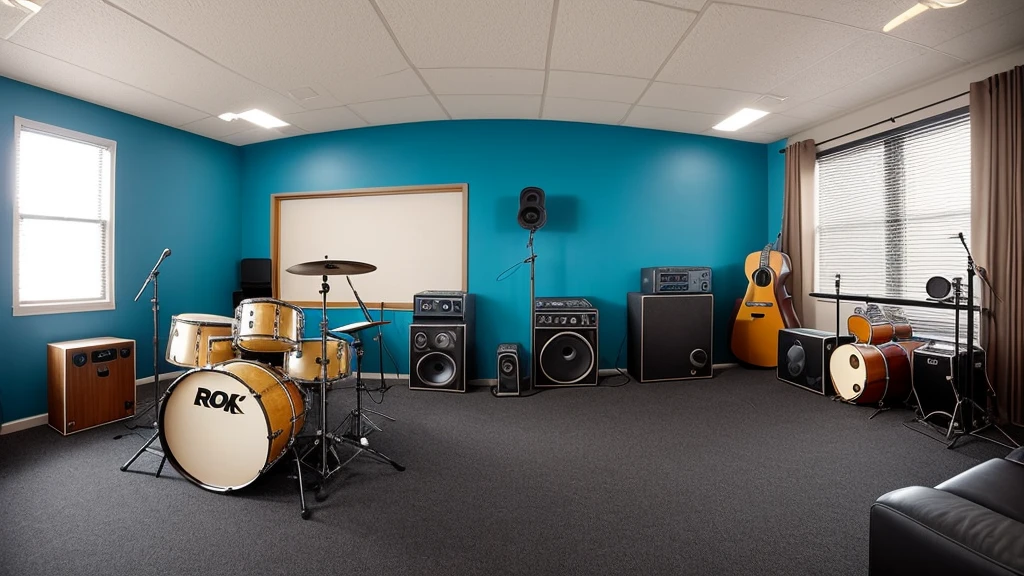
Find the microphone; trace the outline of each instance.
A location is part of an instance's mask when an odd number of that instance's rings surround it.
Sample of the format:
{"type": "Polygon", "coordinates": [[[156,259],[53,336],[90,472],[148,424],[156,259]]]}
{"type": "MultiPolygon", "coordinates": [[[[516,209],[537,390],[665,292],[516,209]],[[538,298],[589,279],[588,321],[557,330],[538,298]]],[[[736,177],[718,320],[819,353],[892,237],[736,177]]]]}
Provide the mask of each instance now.
{"type": "Polygon", "coordinates": [[[169,248],[165,248],[162,252],[158,260],[149,274],[146,280],[140,289],[134,300],[134,301],[138,301],[142,293],[157,273],[158,269],[164,260],[171,255],[171,251],[169,248]]]}

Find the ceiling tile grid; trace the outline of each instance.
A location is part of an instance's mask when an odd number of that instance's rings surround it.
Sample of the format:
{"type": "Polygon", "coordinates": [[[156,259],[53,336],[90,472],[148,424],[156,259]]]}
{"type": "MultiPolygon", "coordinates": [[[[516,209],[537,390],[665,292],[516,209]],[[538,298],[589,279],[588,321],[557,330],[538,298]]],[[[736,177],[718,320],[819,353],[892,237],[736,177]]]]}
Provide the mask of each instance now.
{"type": "Polygon", "coordinates": [[[1024,45],[1024,0],[971,0],[956,9],[928,10],[885,35],[879,29],[914,0],[368,0],[308,0],[300,6],[277,0],[191,0],[187,2],[154,2],[147,0],[52,0],[6,42],[0,40],[0,74],[238,146],[301,134],[404,122],[477,118],[536,118],[647,127],[758,142],[774,140],[1024,45]],[[268,132],[243,121],[223,122],[216,115],[259,107],[293,125],[268,132]],[[755,124],[730,134],[711,130],[711,126],[746,105],[772,113],[755,124]]]}

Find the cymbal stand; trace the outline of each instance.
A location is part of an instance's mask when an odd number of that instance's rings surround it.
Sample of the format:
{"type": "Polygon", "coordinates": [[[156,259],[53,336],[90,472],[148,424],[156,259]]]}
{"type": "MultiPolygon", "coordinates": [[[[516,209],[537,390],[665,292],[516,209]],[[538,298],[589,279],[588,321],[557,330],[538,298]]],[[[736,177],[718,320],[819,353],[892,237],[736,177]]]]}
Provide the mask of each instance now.
{"type": "Polygon", "coordinates": [[[956,331],[954,352],[955,364],[955,389],[957,393],[957,401],[947,434],[948,448],[952,448],[960,438],[969,435],[991,442],[1009,449],[1020,447],[1006,432],[993,422],[986,409],[978,405],[974,397],[974,378],[975,374],[974,351],[974,278],[978,271],[962,231],[958,236],[967,253],[967,301],[966,305],[967,315],[966,327],[967,333],[967,363],[959,362],[959,304],[960,292],[959,279],[956,279],[956,331]],[[1007,444],[980,434],[980,432],[990,427],[1002,434],[1011,444],[1007,444]],[[980,409],[983,413],[984,425],[976,428],[975,414],[980,409]],[[965,414],[964,406],[969,402],[970,415],[965,414]]]}
{"type": "Polygon", "coordinates": [[[152,280],[153,288],[153,295],[151,299],[153,323],[153,373],[154,401],[152,407],[155,411],[153,429],[154,433],[146,443],[124,464],[120,467],[120,471],[128,471],[129,467],[144,453],[150,453],[159,456],[161,460],[155,476],[159,477],[166,462],[166,456],[163,451],[152,447],[159,435],[158,420],[159,398],[159,307],[158,284],[159,268],[163,260],[170,255],[170,249],[165,249],[144,282],[134,300],[137,302],[148,285],[152,280]]]}

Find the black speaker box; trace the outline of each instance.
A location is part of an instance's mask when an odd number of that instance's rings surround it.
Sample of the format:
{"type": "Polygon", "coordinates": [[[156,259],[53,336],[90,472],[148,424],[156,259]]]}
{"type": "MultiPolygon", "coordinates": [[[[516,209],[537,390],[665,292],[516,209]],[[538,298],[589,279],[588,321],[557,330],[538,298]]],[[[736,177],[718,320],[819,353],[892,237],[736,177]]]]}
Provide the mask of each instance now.
{"type": "Polygon", "coordinates": [[[503,343],[497,347],[497,384],[494,395],[501,396],[519,396],[523,391],[523,380],[520,345],[516,343],[503,343]]]}
{"type": "Polygon", "coordinates": [[[535,319],[532,370],[533,386],[538,387],[597,386],[599,379],[598,312],[596,308],[567,308],[536,308],[535,319]]]}
{"type": "Polygon", "coordinates": [[[806,328],[780,329],[778,336],[777,379],[822,395],[830,395],[835,394],[828,368],[831,356],[838,346],[855,342],[855,337],[848,335],[840,335],[837,345],[835,333],[806,328]]]}
{"type": "Polygon", "coordinates": [[[409,388],[415,390],[432,390],[452,392],[465,392],[472,352],[470,344],[471,336],[466,324],[415,323],[410,325],[410,363],[409,388]]]}
{"type": "Polygon", "coordinates": [[[954,354],[952,343],[934,342],[915,350],[912,361],[913,371],[913,391],[919,409],[924,420],[937,418],[947,423],[951,419],[957,403],[962,396],[967,400],[973,400],[973,406],[969,403],[964,407],[965,415],[975,413],[978,418],[987,412],[989,391],[985,366],[986,358],[984,349],[975,347],[974,359],[973,390],[968,384],[966,370],[960,377],[965,380],[958,385],[954,382],[958,367],[967,363],[967,351],[965,346],[961,346],[958,354],[954,354]]]}
{"type": "Polygon", "coordinates": [[[709,378],[713,376],[713,294],[649,294],[631,291],[627,295],[628,343],[627,365],[629,373],[640,382],[709,378]]]}
{"type": "Polygon", "coordinates": [[[270,287],[272,283],[272,260],[268,258],[245,258],[240,261],[240,283],[243,288],[257,288],[270,287]]]}

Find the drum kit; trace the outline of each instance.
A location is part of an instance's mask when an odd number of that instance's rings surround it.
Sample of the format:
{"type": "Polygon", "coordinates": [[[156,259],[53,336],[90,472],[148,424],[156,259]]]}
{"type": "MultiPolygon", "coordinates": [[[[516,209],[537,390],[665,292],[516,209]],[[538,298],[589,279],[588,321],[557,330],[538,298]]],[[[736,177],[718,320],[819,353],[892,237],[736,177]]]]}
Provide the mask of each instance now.
{"type": "Polygon", "coordinates": [[[190,313],[173,316],[165,360],[190,369],[172,382],[160,399],[155,434],[121,469],[125,470],[145,451],[162,456],[158,477],[166,459],[186,479],[211,492],[232,492],[250,485],[290,452],[294,457],[299,486],[302,519],[311,516],[306,506],[303,467],[309,468],[316,478],[313,484],[317,501],[325,499],[324,483],[357,456],[364,453],[401,471],[405,468],[370,446],[364,434],[364,420],[380,431],[365,415],[362,406],[362,346],[357,332],[390,323],[370,320],[328,330],[327,310],[328,276],[365,274],[377,267],[359,262],[324,259],[288,267],[289,274],[322,276],[320,338],[303,339],[305,321],[302,308],[271,298],[242,299],[232,317],[190,313]],[[333,432],[328,425],[326,396],[336,382],[351,375],[352,356],[356,356],[356,408],[333,432]],[[343,462],[336,449],[340,444],[355,448],[355,453],[343,462]],[[161,452],[149,447],[158,437],[163,447],[161,452]],[[315,433],[302,435],[308,423],[315,433]]]}

